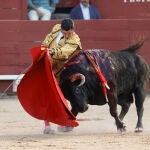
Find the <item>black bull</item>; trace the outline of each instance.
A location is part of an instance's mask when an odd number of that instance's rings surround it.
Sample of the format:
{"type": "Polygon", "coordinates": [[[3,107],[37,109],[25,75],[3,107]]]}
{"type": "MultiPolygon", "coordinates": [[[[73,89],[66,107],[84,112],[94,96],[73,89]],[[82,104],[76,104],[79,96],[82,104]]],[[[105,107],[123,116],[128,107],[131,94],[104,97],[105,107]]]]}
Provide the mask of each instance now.
{"type": "Polygon", "coordinates": [[[108,85],[111,89],[107,89],[108,104],[110,109],[110,114],[114,117],[117,129],[121,131],[125,131],[125,126],[122,121],[124,117],[128,111],[131,104],[134,100],[136,106],[138,119],[135,131],[142,131],[143,127],[142,122],[143,110],[144,110],[143,106],[144,100],[146,96],[149,79],[149,67],[142,57],[136,54],[136,50],[140,48],[143,44],[143,42],[138,42],[138,43],[123,50],[116,51],[114,52],[106,50],[101,50],[97,49],[81,51],[74,56],[69,61],[65,66],[62,71],[60,77],[60,87],[65,97],[65,98],[69,100],[72,107],[72,112],[76,117],[79,112],[85,112],[88,108],[88,104],[93,105],[103,105],[107,103],[106,99],[102,90],[102,85],[91,63],[85,54],[87,52],[92,56],[96,65],[100,70],[103,75],[107,81],[108,85]],[[121,105],[121,111],[118,116],[117,109],[117,104],[121,105]]]}

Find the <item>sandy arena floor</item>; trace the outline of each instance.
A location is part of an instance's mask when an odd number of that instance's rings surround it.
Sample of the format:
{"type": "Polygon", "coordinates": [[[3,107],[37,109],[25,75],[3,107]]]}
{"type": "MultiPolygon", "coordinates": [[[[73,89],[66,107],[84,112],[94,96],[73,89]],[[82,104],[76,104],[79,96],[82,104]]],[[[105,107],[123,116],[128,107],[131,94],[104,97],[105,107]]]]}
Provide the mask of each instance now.
{"type": "Polygon", "coordinates": [[[51,135],[44,135],[43,130],[44,126],[43,121],[35,119],[28,115],[23,109],[16,97],[4,99],[0,99],[0,150],[84,150],[82,149],[91,150],[136,150],[150,150],[150,96],[147,96],[144,105],[145,110],[143,118],[144,132],[140,133],[134,133],[134,129],[136,124],[137,119],[135,105],[133,104],[130,109],[124,120],[127,127],[127,131],[125,134],[121,135],[117,133],[116,128],[114,124],[114,120],[109,113],[109,109],[107,105],[103,106],[90,106],[89,110],[85,113],[78,116],[78,118],[83,121],[79,121],[80,125],[70,132],[62,133],[57,131],[57,125],[53,124],[52,126],[55,130],[55,134],[51,135]]]}

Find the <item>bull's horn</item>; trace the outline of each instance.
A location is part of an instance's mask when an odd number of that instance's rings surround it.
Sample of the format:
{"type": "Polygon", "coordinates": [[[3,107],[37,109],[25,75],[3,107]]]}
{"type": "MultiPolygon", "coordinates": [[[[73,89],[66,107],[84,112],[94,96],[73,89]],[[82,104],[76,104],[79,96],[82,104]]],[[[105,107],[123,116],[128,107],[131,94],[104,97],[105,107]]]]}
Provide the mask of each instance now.
{"type": "Polygon", "coordinates": [[[107,83],[105,83],[105,87],[109,90],[110,90],[110,88],[107,83]]]}
{"type": "Polygon", "coordinates": [[[82,86],[85,82],[85,76],[84,75],[80,73],[75,73],[77,74],[73,74],[70,78],[70,81],[73,82],[77,80],[78,79],[82,80],[81,81],[79,85],[77,86],[82,86]]]}

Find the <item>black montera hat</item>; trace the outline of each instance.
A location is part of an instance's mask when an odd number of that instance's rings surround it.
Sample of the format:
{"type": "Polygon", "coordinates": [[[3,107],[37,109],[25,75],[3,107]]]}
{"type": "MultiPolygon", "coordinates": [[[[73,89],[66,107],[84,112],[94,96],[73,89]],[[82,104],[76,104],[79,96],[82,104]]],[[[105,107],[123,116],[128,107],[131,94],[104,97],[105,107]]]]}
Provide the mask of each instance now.
{"type": "Polygon", "coordinates": [[[61,29],[67,31],[71,29],[74,29],[74,23],[72,19],[68,18],[67,18],[63,20],[62,19],[61,25],[61,29]]]}

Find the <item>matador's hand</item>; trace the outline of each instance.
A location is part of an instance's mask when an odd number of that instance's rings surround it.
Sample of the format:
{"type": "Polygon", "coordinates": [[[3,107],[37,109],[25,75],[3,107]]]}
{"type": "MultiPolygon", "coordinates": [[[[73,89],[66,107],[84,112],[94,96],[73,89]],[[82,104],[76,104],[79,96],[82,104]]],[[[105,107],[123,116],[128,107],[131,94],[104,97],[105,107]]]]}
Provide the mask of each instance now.
{"type": "Polygon", "coordinates": [[[49,50],[49,54],[52,56],[53,56],[55,52],[54,49],[47,49],[49,50]]]}

